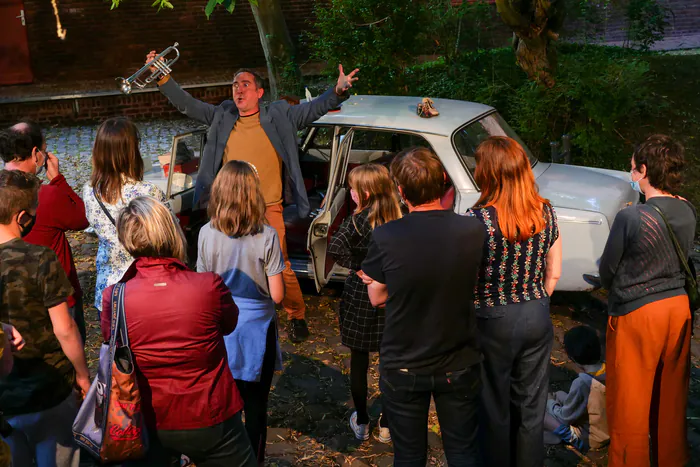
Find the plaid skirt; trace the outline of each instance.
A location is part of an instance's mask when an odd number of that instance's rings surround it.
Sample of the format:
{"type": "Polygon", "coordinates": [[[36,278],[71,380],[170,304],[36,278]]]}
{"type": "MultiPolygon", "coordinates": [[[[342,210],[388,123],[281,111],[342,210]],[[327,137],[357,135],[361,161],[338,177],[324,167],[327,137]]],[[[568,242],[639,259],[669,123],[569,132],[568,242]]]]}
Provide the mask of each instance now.
{"type": "Polygon", "coordinates": [[[352,270],[345,283],[339,306],[339,320],[342,344],[354,350],[370,352],[379,352],[385,321],[384,308],[374,308],[371,304],[367,290],[367,287],[352,270]]]}

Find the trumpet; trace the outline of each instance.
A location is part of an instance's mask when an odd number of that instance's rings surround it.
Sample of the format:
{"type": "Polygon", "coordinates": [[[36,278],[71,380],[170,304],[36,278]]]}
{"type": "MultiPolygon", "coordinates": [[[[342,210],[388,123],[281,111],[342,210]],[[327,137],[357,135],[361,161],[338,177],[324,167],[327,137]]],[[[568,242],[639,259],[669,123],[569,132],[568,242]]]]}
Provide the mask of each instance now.
{"type": "Polygon", "coordinates": [[[177,48],[179,44],[176,42],[174,45],[167,48],[146,64],[129,78],[120,77],[115,79],[119,82],[119,87],[122,93],[127,94],[131,93],[133,84],[140,89],[144,88],[151,82],[169,74],[172,72],[172,65],[179,59],[180,54],[177,48]],[[169,60],[164,57],[174,51],[175,56],[169,60]],[[145,78],[145,74],[150,71],[150,75],[145,78]],[[149,71],[152,66],[156,70],[149,71]]]}

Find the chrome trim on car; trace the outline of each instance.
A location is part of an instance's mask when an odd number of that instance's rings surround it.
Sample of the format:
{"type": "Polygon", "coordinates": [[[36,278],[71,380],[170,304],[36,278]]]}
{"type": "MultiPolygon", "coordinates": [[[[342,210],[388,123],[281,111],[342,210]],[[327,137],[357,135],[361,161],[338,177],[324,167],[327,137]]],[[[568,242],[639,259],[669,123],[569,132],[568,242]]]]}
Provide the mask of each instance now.
{"type": "Polygon", "coordinates": [[[560,216],[558,215],[556,220],[560,223],[566,223],[583,224],[602,225],[603,223],[601,219],[592,220],[568,218],[565,216],[560,216]]]}

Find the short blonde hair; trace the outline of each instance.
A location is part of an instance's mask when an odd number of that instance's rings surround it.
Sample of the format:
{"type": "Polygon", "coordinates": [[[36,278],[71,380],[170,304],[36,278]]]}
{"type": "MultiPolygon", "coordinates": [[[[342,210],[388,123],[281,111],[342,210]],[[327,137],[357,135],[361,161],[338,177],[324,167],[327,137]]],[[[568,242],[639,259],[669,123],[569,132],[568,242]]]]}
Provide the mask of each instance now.
{"type": "Polygon", "coordinates": [[[187,256],[185,236],[176,218],[166,206],[152,197],[145,196],[136,198],[120,211],[117,221],[118,238],[129,254],[135,258],[144,257],[154,257],[175,258],[186,263],[187,256]]]}
{"type": "Polygon", "coordinates": [[[234,160],[224,165],[213,182],[208,209],[208,214],[211,220],[211,226],[217,230],[229,236],[236,237],[261,233],[264,227],[266,206],[256,170],[252,165],[244,161],[234,160]]]}

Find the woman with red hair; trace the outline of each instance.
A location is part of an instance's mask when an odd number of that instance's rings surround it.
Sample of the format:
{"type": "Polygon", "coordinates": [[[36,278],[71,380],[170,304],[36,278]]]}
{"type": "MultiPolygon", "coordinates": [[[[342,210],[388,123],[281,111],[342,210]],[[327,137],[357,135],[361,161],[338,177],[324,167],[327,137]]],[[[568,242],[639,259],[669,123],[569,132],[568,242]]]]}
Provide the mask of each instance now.
{"type": "Polygon", "coordinates": [[[543,422],[548,390],[548,367],[553,335],[553,330],[549,312],[549,299],[559,278],[561,269],[561,246],[555,213],[550,203],[539,194],[527,155],[519,143],[509,137],[491,137],[480,144],[475,154],[476,161],[475,180],[481,191],[481,197],[469,212],[483,223],[486,234],[481,265],[474,294],[477,319],[484,359],[482,365],[482,413],[480,427],[485,465],[494,466],[540,467],[544,464],[543,422]]]}

